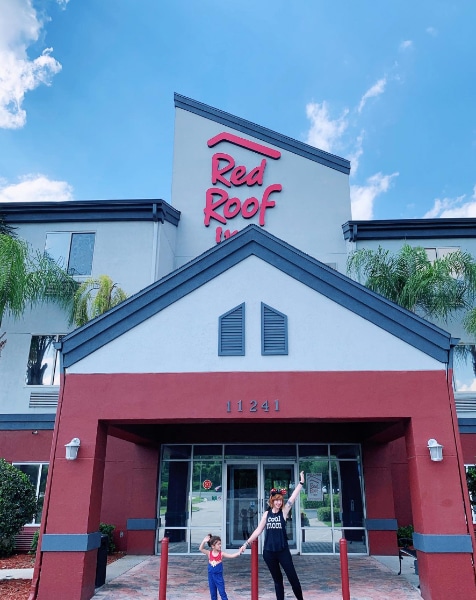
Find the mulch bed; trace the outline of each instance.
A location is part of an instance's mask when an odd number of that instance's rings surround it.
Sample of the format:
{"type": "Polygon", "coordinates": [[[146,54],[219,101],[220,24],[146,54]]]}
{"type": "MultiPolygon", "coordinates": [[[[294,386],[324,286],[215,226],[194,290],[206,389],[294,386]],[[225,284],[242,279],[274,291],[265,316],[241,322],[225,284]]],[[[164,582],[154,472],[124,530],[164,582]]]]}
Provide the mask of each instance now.
{"type": "MultiPolygon", "coordinates": [[[[28,600],[30,594],[31,584],[31,579],[17,579],[13,580],[0,580],[0,598],[3,600],[28,600]]],[[[24,553],[15,554],[7,558],[0,559],[0,569],[28,569],[34,567],[35,557],[36,556],[24,553]]],[[[108,556],[107,565],[123,557],[125,553],[119,552],[108,556]]]]}

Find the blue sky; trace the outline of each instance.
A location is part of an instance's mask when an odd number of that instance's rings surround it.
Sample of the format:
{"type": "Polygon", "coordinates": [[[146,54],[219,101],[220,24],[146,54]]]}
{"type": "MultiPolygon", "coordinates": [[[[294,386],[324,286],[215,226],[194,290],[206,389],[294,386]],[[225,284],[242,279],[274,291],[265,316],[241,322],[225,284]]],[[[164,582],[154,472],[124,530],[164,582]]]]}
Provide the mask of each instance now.
{"type": "Polygon", "coordinates": [[[160,198],[170,202],[174,116],[173,93],[179,93],[351,160],[352,217],[356,219],[382,219],[436,217],[476,217],[476,3],[472,0],[360,0],[300,0],[239,0],[1,0],[0,39],[0,201],[73,199],[160,198]]]}

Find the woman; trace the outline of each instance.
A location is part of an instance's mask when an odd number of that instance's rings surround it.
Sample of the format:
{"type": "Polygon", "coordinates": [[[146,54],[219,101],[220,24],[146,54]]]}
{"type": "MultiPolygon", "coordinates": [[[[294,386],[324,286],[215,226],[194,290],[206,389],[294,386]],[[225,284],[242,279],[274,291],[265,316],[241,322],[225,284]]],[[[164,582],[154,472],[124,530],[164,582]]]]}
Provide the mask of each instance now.
{"type": "Polygon", "coordinates": [[[242,547],[243,552],[266,528],[266,534],[263,551],[263,558],[267,565],[274,582],[277,600],[284,600],[284,590],[283,577],[280,566],[285,572],[297,600],[303,600],[301,585],[297,576],[289,549],[286,531],[286,519],[304,483],[304,473],[302,470],[299,483],[283,508],[283,494],[286,490],[271,490],[268,502],[269,508],[263,515],[257,527],[242,547]]]}

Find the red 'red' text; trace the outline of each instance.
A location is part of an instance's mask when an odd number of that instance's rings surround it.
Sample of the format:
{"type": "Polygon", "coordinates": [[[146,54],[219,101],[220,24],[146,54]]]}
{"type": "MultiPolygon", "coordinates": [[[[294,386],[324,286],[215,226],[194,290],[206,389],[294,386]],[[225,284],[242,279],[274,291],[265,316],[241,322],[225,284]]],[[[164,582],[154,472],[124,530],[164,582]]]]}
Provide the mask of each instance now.
{"type": "MultiPolygon", "coordinates": [[[[267,165],[267,159],[263,158],[258,165],[249,170],[243,165],[236,165],[235,159],[228,153],[218,152],[212,156],[211,181],[214,186],[221,185],[225,187],[210,187],[206,192],[204,215],[204,223],[207,227],[215,222],[219,224],[216,228],[216,242],[226,239],[237,233],[237,230],[224,229],[222,225],[227,226],[229,221],[240,215],[243,219],[250,219],[257,214],[259,226],[264,226],[266,219],[266,211],[276,206],[275,200],[271,198],[272,194],[282,191],[282,184],[270,184],[257,194],[250,195],[243,199],[231,193],[232,188],[242,188],[263,187],[265,170],[267,165]]],[[[239,144],[259,153],[265,153],[251,146],[252,142],[233,136],[240,140],[239,144]]],[[[258,146],[265,149],[268,155],[271,150],[266,147],[258,146]]],[[[271,158],[280,158],[280,153],[276,151],[276,155],[271,158]]]]}

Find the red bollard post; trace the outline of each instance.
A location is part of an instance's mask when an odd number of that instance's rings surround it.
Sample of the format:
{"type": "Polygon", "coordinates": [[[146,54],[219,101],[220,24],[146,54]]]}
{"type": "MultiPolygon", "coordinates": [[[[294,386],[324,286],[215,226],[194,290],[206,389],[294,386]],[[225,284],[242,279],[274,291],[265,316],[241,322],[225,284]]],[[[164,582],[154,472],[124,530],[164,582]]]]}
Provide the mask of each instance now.
{"type": "Polygon", "coordinates": [[[160,568],[159,591],[159,600],[166,600],[167,578],[168,560],[168,556],[169,538],[163,537],[161,544],[161,553],[160,568]]]}
{"type": "Polygon", "coordinates": [[[350,600],[349,574],[348,569],[347,541],[344,539],[339,540],[340,559],[341,569],[342,593],[343,600],[350,600]]]}
{"type": "Polygon", "coordinates": [[[258,600],[258,541],[254,540],[251,545],[251,600],[258,600]]]}

